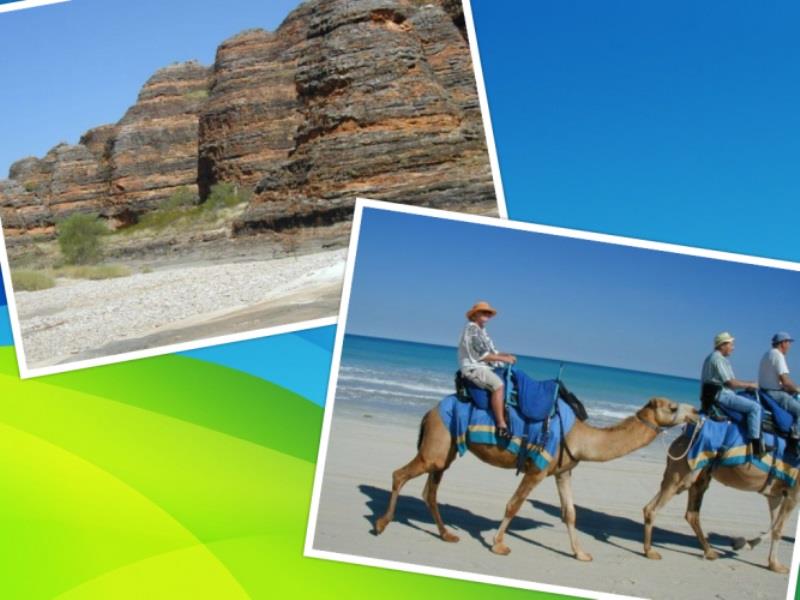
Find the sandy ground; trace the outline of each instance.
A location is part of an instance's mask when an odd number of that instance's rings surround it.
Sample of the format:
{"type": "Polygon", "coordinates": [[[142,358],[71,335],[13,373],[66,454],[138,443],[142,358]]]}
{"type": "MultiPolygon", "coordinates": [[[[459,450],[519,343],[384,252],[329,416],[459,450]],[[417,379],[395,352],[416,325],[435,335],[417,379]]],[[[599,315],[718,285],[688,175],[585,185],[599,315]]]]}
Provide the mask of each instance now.
{"type": "MultiPolygon", "coordinates": [[[[391,487],[391,472],[414,457],[417,431],[413,423],[383,424],[373,415],[340,414],[337,408],[331,431],[314,543],[316,549],[426,565],[624,595],[650,598],[785,599],[789,575],[776,575],[765,568],[769,542],[765,541],[751,550],[732,551],[731,536],[754,537],[767,529],[769,521],[766,501],[756,494],[736,491],[713,482],[703,503],[703,525],[712,545],[723,554],[717,561],[705,561],[689,525],[683,519],[687,494],[676,497],[658,515],[653,541],[664,560],[648,561],[642,554],[642,508],[658,490],[664,465],[665,448],[658,439],[647,448],[609,463],[582,463],[572,473],[580,541],[595,560],[588,564],[572,558],[553,478],[544,481],[533,493],[513,522],[506,540],[512,551],[508,556],[493,555],[488,549],[507,502],[519,482],[513,472],[487,466],[469,453],[457,459],[444,477],[439,493],[441,515],[461,540],[456,544],[443,543],[421,498],[424,476],[409,482],[402,491],[395,520],[380,537],[371,533],[373,519],[385,511],[391,487]]],[[[796,513],[787,525],[778,558],[789,566],[797,521],[796,513]]]]}
{"type": "Polygon", "coordinates": [[[32,368],[172,344],[312,319],[334,316],[337,312],[346,251],[339,249],[296,257],[217,264],[176,264],[148,273],[140,273],[127,277],[97,281],[62,279],[55,288],[34,292],[19,292],[15,295],[28,367],[32,368]]]}

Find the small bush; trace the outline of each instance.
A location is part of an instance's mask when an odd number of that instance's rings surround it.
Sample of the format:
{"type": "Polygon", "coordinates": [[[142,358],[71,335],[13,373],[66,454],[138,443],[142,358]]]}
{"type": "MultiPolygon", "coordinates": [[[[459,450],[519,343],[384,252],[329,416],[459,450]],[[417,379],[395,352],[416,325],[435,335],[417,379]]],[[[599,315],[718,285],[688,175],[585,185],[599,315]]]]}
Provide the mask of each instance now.
{"type": "Polygon", "coordinates": [[[54,275],[58,277],[62,277],[78,279],[101,280],[128,276],[132,274],[131,268],[121,265],[82,265],[78,266],[66,266],[55,270],[54,275]]]}
{"type": "Polygon", "coordinates": [[[182,186],[177,190],[160,206],[158,210],[166,210],[185,207],[191,207],[197,205],[199,200],[198,195],[188,187],[182,186]]]}
{"type": "Polygon", "coordinates": [[[12,286],[15,291],[34,291],[52,288],[55,286],[55,282],[52,278],[41,272],[35,271],[19,270],[21,271],[12,271],[11,275],[12,279],[12,286]]]}
{"type": "Polygon", "coordinates": [[[183,94],[184,98],[191,100],[200,100],[208,98],[209,94],[208,90],[204,89],[197,89],[199,90],[194,90],[187,92],[183,94]]]}
{"type": "Polygon", "coordinates": [[[217,183],[212,186],[210,193],[203,205],[206,209],[216,210],[225,207],[231,207],[241,203],[249,201],[250,197],[249,191],[231,183],[217,183]]]}
{"type": "Polygon", "coordinates": [[[102,257],[101,236],[108,232],[107,228],[97,215],[93,215],[81,213],[76,213],[59,223],[57,229],[58,243],[66,264],[86,264],[98,262],[102,257]]]}

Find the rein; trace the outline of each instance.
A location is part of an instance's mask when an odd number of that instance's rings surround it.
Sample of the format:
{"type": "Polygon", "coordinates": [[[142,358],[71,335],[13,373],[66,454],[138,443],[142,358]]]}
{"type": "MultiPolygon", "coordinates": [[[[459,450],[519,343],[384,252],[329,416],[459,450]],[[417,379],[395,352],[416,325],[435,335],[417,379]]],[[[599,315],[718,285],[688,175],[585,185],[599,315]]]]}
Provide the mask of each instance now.
{"type": "MultiPolygon", "coordinates": [[[[687,446],[684,452],[679,456],[673,456],[670,452],[667,448],[667,454],[670,459],[674,461],[679,461],[686,457],[691,449],[697,437],[705,423],[705,417],[699,423],[695,424],[694,429],[692,435],[689,439],[687,446]]],[[[681,435],[685,435],[685,433],[681,435]]]]}

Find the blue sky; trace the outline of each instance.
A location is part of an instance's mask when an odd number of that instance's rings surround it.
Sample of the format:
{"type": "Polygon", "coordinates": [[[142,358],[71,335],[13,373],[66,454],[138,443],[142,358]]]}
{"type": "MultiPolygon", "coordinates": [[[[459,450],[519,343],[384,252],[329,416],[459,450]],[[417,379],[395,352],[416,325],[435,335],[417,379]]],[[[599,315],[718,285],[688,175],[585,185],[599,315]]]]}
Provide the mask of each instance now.
{"type": "Polygon", "coordinates": [[[517,219],[800,261],[796,222],[800,185],[797,162],[800,151],[800,35],[800,3],[785,1],[758,3],[728,0],[655,2],[565,0],[532,2],[510,8],[488,0],[471,0],[510,216],[517,219]]]}
{"type": "MultiPolygon", "coordinates": [[[[703,357],[711,351],[714,334],[728,329],[738,338],[732,364],[740,377],[755,377],[759,358],[769,347],[770,336],[779,329],[800,332],[797,300],[800,295],[800,273],[675,254],[366,208],[362,223],[347,322],[347,333],[368,335],[455,346],[465,321],[464,312],[477,300],[488,300],[500,311],[487,328],[500,349],[516,353],[697,378],[703,357]]],[[[789,353],[790,369],[798,357],[789,353]]]]}
{"type": "Polygon", "coordinates": [[[213,63],[216,47],[225,39],[244,29],[256,27],[274,30],[291,10],[299,4],[299,0],[227,0],[224,4],[214,0],[139,0],[132,2],[121,0],[75,0],[67,3],[20,11],[0,14],[0,50],[3,91],[0,95],[0,178],[6,178],[11,162],[26,156],[42,156],[60,141],[75,143],[83,132],[92,127],[117,121],[135,100],[142,85],[156,70],[177,61],[196,59],[207,65],[213,63]]]}

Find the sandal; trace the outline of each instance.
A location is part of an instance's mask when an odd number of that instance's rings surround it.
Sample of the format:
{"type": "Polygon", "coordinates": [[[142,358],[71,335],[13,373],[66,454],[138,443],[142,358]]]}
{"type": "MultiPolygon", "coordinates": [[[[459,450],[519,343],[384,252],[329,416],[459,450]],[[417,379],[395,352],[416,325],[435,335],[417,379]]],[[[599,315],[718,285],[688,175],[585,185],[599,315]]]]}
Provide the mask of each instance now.
{"type": "Polygon", "coordinates": [[[513,436],[510,430],[504,427],[498,427],[496,431],[497,437],[503,440],[510,441],[513,437],[513,436]]]}

